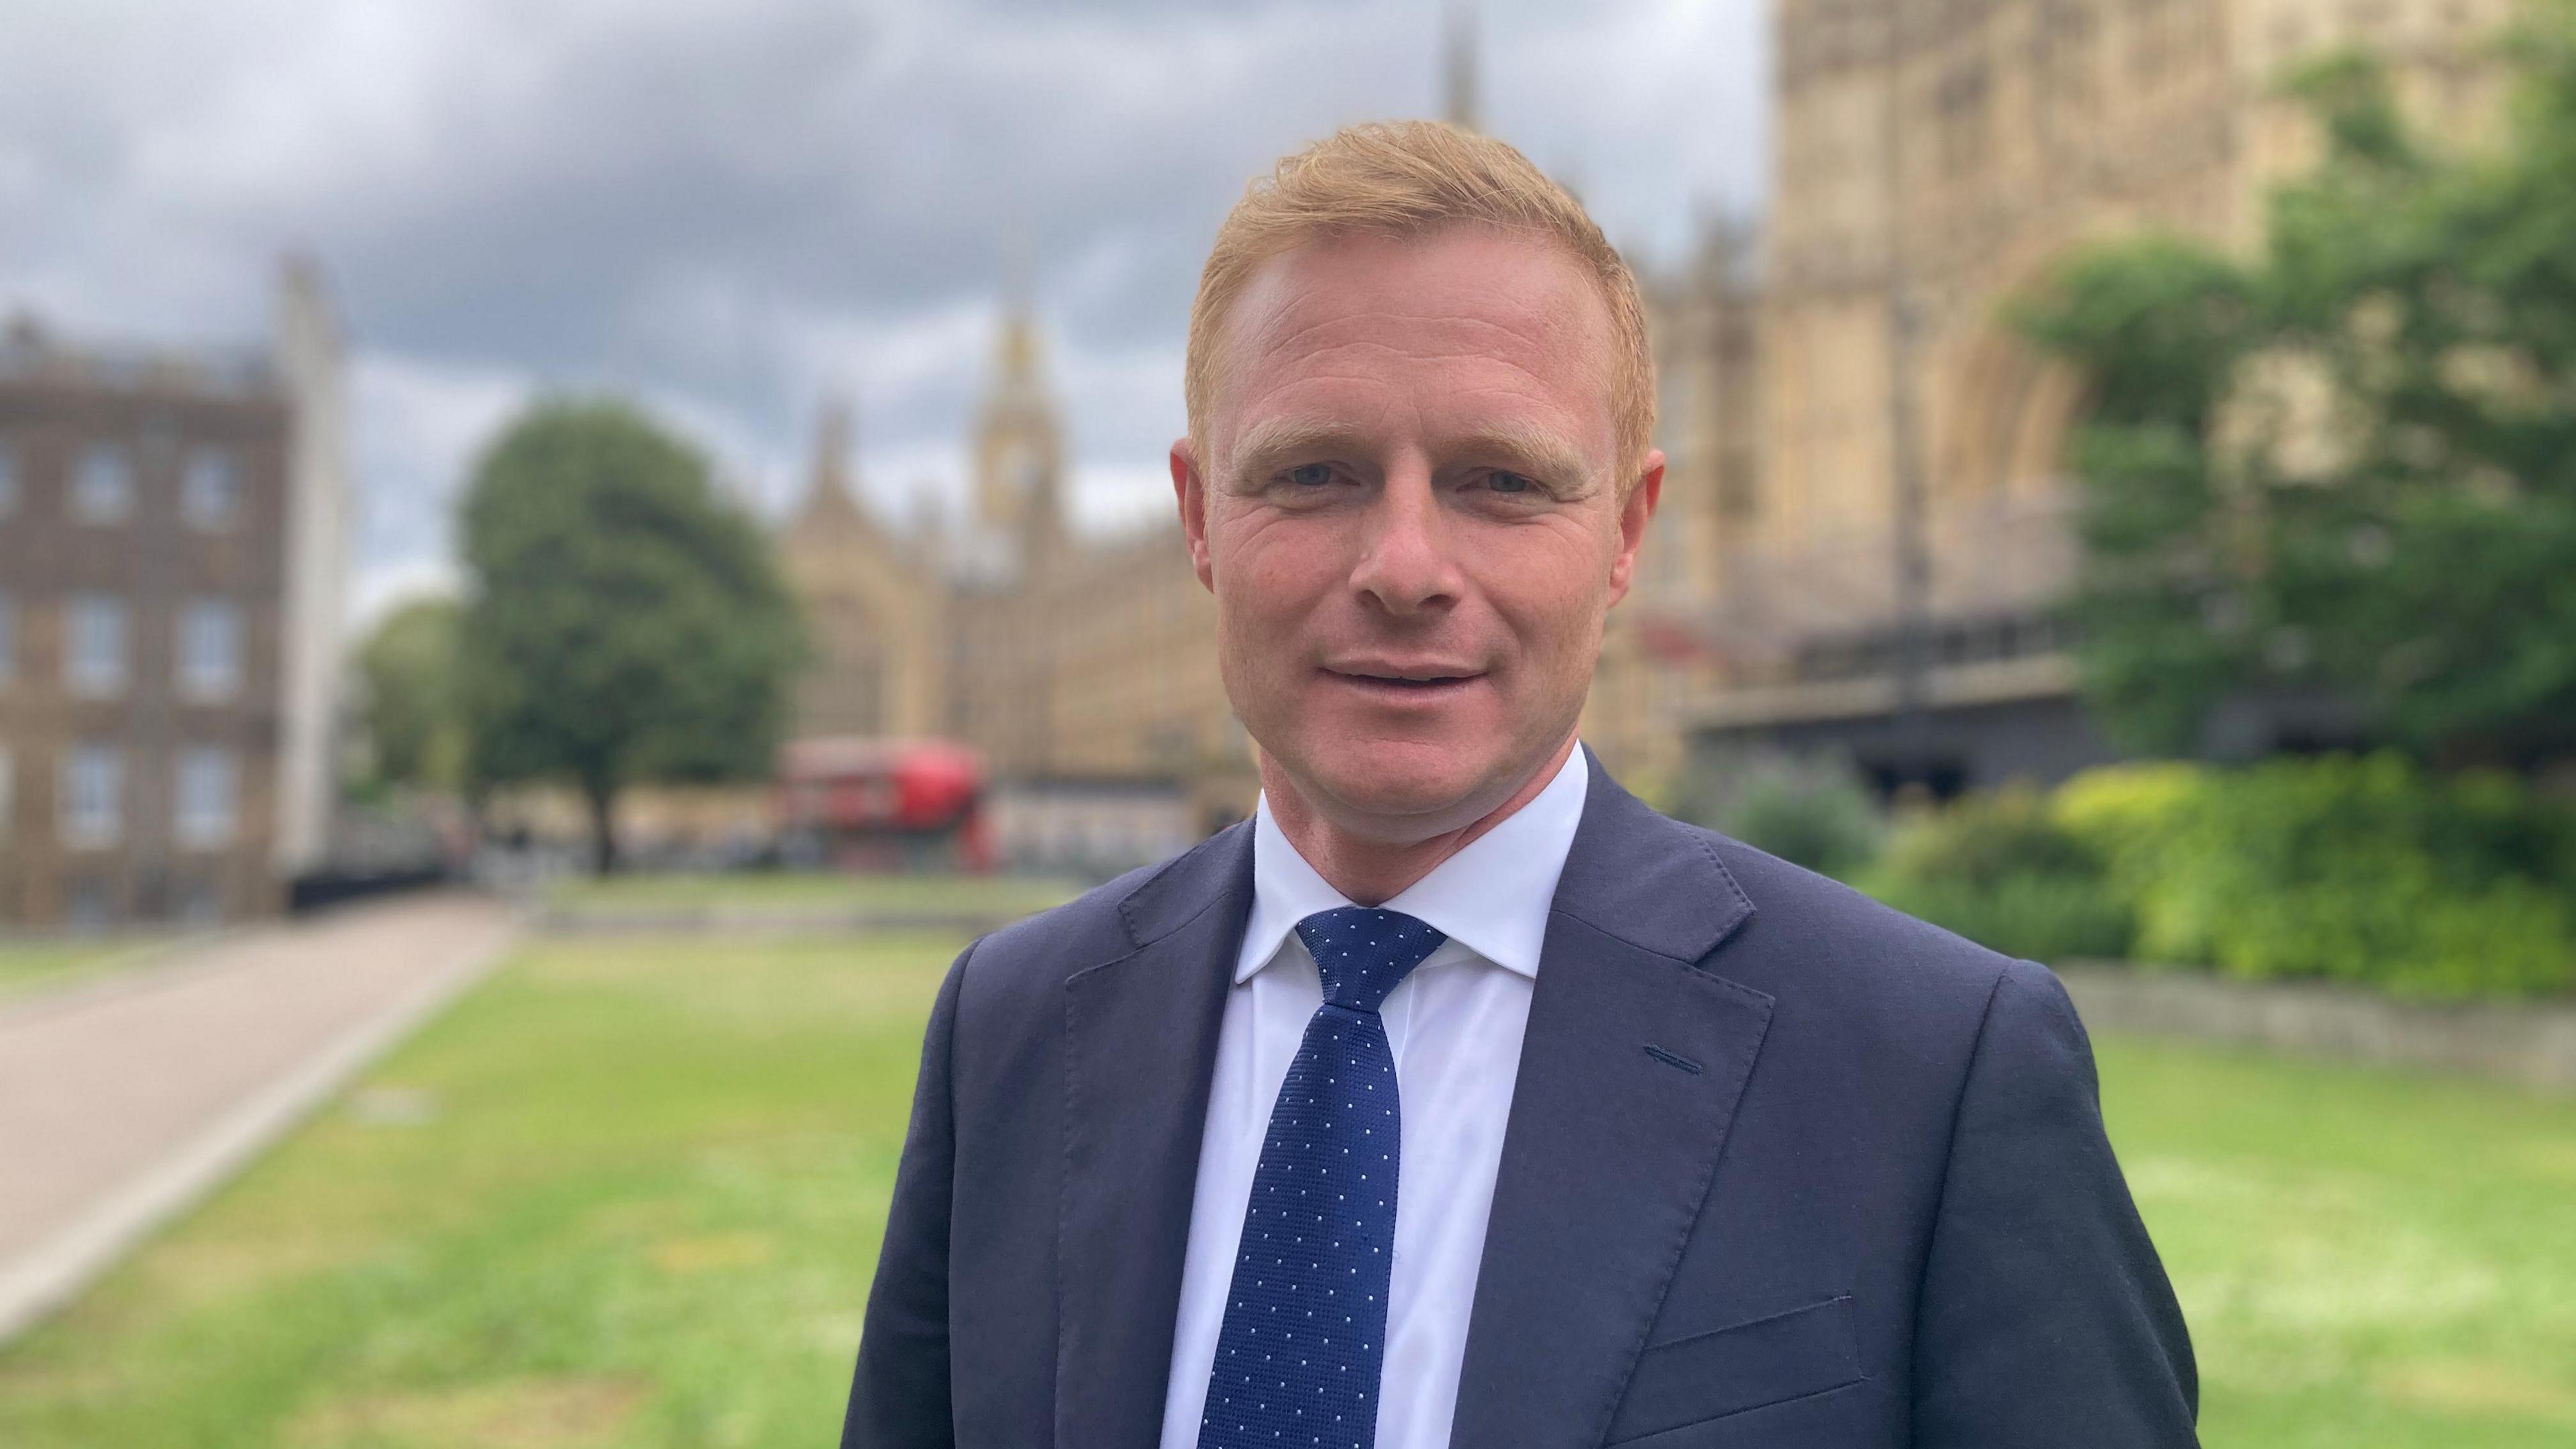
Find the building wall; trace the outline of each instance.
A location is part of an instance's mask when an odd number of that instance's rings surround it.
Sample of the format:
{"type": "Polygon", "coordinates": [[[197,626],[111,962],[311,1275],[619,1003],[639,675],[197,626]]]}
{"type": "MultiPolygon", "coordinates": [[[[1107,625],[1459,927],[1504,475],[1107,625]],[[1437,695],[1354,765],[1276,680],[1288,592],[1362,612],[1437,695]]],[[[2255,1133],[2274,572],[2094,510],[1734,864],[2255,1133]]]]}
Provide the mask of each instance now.
{"type": "Polygon", "coordinates": [[[1033,324],[1015,314],[1000,329],[991,388],[977,416],[969,525],[954,538],[921,529],[901,534],[878,525],[845,484],[818,485],[780,537],[781,554],[819,647],[802,689],[798,733],[943,734],[978,749],[995,779],[1014,786],[1054,782],[1129,798],[1136,785],[1159,788],[1166,807],[1214,819],[1248,812],[1256,791],[1247,741],[1233,717],[1217,673],[1214,602],[1190,569],[1175,523],[1104,539],[1075,536],[1062,518],[1064,446],[1058,412],[1040,370],[1033,324]],[[871,727],[865,712],[833,707],[881,691],[876,676],[896,658],[919,687],[871,727]]]}
{"type": "Polygon", "coordinates": [[[946,600],[934,557],[926,560],[880,528],[861,505],[847,472],[848,430],[846,413],[837,409],[825,419],[805,500],[776,540],[782,572],[802,607],[809,657],[797,683],[790,730],[791,737],[839,735],[924,736],[940,733],[944,720],[946,600]]]}
{"type": "Polygon", "coordinates": [[[1612,610],[1579,732],[1613,774],[1654,799],[1687,764],[1683,745],[1689,705],[1717,684],[1720,660],[1707,624],[1721,609],[1724,575],[1717,565],[1728,540],[1741,526],[1759,469],[1758,413],[1764,392],[1759,366],[1759,274],[1750,233],[1721,226],[1678,274],[1640,279],[1657,366],[1659,447],[1666,457],[1660,501],[1636,560],[1629,596],[1612,610]]]}
{"type": "Polygon", "coordinates": [[[352,510],[348,473],[347,411],[341,340],[317,270],[308,260],[287,266],[279,296],[275,375],[290,412],[283,475],[284,501],[276,531],[283,541],[279,689],[281,714],[275,767],[276,821],[273,844],[275,873],[286,879],[323,865],[339,791],[340,721],[347,650],[343,634],[352,510]]]}
{"type": "Polygon", "coordinates": [[[0,680],[0,740],[10,771],[0,832],[0,924],[30,926],[253,915],[274,908],[280,897],[272,867],[281,733],[290,408],[262,370],[246,365],[229,377],[175,367],[103,363],[58,352],[23,334],[0,360],[0,446],[15,482],[0,518],[0,595],[7,596],[12,666],[0,680]],[[238,620],[237,670],[231,688],[211,696],[181,685],[182,620],[199,601],[220,601],[238,620]],[[72,616],[81,599],[113,600],[123,610],[123,682],[110,689],[76,689],[70,676],[72,616]],[[66,776],[83,747],[113,749],[118,774],[112,836],[84,841],[67,829],[66,776]],[[209,749],[230,762],[229,827],[212,839],[190,839],[178,820],[181,761],[209,749]],[[120,520],[89,521],[74,515],[74,475],[90,449],[104,446],[130,459],[131,505],[120,520]],[[234,501],[222,521],[193,521],[183,512],[183,472],[198,457],[230,458],[234,501]]]}
{"type": "MultiPolygon", "coordinates": [[[[1048,772],[1066,777],[1169,778],[1214,790],[1227,780],[1248,781],[1251,771],[1248,743],[1224,692],[1218,663],[1216,604],[1191,567],[1176,520],[1080,553],[1046,581],[1044,616],[1051,634],[1053,728],[1048,772]]],[[[1247,812],[1257,785],[1237,791],[1247,812]]]]}
{"type": "Polygon", "coordinates": [[[2063,451],[2082,403],[2078,383],[2014,336],[2005,312],[2076,245],[2157,227],[2240,249],[2259,242],[2267,190],[2317,158],[2315,129],[2276,83],[2299,59],[2348,42],[2378,47],[2397,63],[2401,93],[2419,118],[2467,141],[2493,131],[2498,87],[2478,46],[2511,11],[2511,0],[1780,0],[1774,208],[1765,233],[1751,495],[1718,533],[1712,635],[1724,666],[1685,711],[1706,725],[1735,731],[1851,717],[1860,696],[1889,697],[1897,600],[1899,406],[1912,408],[1928,558],[1928,625],[1943,641],[1933,671],[1983,670],[1976,681],[1930,691],[1982,698],[1998,663],[1985,646],[2035,650],[2030,664],[2005,670],[2040,698],[2070,690],[2063,639],[2041,625],[2078,565],[2063,451]]]}

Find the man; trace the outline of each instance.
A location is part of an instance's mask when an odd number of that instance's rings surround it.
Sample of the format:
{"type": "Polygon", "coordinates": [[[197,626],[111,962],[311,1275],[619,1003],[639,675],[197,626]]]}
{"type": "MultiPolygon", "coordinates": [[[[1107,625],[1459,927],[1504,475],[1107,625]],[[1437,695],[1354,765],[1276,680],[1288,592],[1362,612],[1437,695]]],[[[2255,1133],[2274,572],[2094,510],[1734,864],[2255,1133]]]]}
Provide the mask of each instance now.
{"type": "Polygon", "coordinates": [[[845,1447],[1435,1446],[2168,1446],[2193,1444],[2197,1381],[2183,1322],[2103,1134],[2087,1040],[2058,982],[1636,801],[1575,740],[1607,610],[1622,597],[1660,489],[1651,364],[1634,280],[1577,204],[1506,145],[1433,124],[1355,127],[1285,161],[1228,216],[1202,278],[1188,350],[1188,432],[1170,462],[1192,564],[1216,597],[1223,683],[1261,758],[1257,818],[970,947],[937,995],[844,1431],[845,1447]]]}

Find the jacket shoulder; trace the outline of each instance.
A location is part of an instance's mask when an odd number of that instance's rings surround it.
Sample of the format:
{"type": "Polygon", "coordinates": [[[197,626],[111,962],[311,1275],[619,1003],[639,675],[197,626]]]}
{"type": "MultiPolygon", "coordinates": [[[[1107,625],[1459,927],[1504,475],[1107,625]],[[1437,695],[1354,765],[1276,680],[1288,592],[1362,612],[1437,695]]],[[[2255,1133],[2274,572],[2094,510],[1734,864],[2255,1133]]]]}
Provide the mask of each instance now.
{"type": "Polygon", "coordinates": [[[1711,968],[1772,994],[1821,991],[1903,1009],[1932,1004],[1965,1005],[1979,1014],[2002,978],[2046,970],[2007,956],[1889,906],[1837,880],[1796,865],[1714,831],[1683,824],[1712,851],[1755,908],[1741,930],[1742,940],[1719,953],[1711,968]]]}
{"type": "Polygon", "coordinates": [[[1238,825],[1166,860],[1130,870],[1062,904],[1015,921],[978,939],[962,962],[961,1000],[969,1006],[1041,1005],[1051,1011],[1060,1009],[1060,990],[1068,978],[1134,952],[1154,933],[1154,923],[1140,918],[1136,903],[1166,894],[1213,896],[1211,875],[1222,874],[1222,859],[1238,825]]]}

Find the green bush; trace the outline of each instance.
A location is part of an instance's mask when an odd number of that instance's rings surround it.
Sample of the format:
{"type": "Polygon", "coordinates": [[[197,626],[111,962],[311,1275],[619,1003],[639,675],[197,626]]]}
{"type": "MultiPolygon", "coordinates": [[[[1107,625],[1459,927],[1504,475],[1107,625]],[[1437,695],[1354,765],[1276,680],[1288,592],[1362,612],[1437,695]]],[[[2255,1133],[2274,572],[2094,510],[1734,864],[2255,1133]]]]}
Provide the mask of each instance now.
{"type": "Polygon", "coordinates": [[[2136,953],[2145,960],[2207,965],[2247,978],[2314,977],[2363,982],[2411,996],[2527,995],[2566,990],[2576,976],[2576,821],[2510,777],[2489,774],[2431,777],[2399,756],[2287,758],[2225,771],[2175,765],[2116,767],[2082,774],[2056,792],[2051,817],[2105,862],[2108,887],[2137,920],[2136,953]]]}
{"type": "Polygon", "coordinates": [[[1884,901],[2002,951],[2042,959],[2121,955],[2157,965],[2207,966],[2245,979],[2318,978],[2356,982],[2412,997],[2535,996],[2576,988],[2576,812],[2541,798],[2515,777],[2485,772],[2436,777],[2398,756],[2285,758],[2234,770],[2165,762],[2086,771],[2047,797],[2016,788],[1969,797],[1905,821],[1863,884],[1884,901]]]}
{"type": "Polygon", "coordinates": [[[2106,888],[2102,863],[2089,844],[2052,820],[2041,797],[2026,789],[2012,788],[1971,797],[1910,817],[1899,827],[1879,868],[1864,877],[1864,886],[1887,903],[2010,955],[2049,960],[2127,955],[2134,928],[2126,910],[2106,888]]]}
{"type": "Polygon", "coordinates": [[[1885,829],[1872,795],[1845,762],[1836,759],[1802,760],[1768,756],[1699,762],[1684,786],[1675,813],[1810,870],[1845,879],[1877,856],[1885,829]]]}

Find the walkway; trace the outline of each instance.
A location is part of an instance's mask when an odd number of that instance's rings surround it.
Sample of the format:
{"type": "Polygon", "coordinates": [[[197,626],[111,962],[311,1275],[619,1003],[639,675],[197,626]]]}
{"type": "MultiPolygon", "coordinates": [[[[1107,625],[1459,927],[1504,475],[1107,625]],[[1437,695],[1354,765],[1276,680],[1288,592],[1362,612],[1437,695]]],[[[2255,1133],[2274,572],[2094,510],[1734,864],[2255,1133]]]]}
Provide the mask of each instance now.
{"type": "Polygon", "coordinates": [[[148,968],[0,1003],[0,1342],[69,1298],[142,1236],[232,1173],[333,1090],[479,976],[514,936],[509,908],[484,897],[444,893],[348,907],[307,920],[242,930],[148,968]]]}

